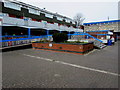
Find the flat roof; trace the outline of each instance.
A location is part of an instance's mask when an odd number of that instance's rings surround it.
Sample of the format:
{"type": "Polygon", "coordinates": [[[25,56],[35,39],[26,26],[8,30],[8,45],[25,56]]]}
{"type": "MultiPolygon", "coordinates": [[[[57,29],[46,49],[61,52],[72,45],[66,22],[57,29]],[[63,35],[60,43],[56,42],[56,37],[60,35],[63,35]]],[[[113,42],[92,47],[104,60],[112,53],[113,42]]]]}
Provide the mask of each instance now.
{"type": "Polygon", "coordinates": [[[96,24],[107,23],[116,22],[120,22],[120,20],[109,20],[111,21],[106,21],[96,22],[84,23],[83,24],[83,25],[96,24]]]}

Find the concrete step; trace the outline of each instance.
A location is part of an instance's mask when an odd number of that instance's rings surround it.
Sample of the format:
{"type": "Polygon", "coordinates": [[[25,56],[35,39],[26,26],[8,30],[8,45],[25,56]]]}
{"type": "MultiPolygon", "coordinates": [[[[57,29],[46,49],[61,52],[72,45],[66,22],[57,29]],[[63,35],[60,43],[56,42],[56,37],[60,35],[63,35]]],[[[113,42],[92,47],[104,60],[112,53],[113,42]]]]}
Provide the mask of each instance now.
{"type": "Polygon", "coordinates": [[[106,45],[102,44],[95,44],[95,46],[101,49],[106,47],[106,45]]]}

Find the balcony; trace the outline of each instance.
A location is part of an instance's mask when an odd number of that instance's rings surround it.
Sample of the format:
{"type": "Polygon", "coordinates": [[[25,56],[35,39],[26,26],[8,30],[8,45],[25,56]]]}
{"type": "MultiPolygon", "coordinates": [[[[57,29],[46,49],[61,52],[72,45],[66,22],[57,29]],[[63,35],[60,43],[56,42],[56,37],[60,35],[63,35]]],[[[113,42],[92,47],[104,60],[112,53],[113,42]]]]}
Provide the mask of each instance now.
{"type": "Polygon", "coordinates": [[[50,23],[47,23],[47,21],[43,21],[39,22],[37,21],[33,21],[29,19],[28,20],[26,19],[27,20],[23,19],[15,18],[13,17],[3,16],[3,26],[17,26],[21,27],[25,26],[30,27],[39,28],[43,29],[52,30],[67,31],[76,31],[83,32],[83,30],[79,29],[76,30],[76,28],[70,27],[69,27],[62,25],[59,26],[58,23],[52,23],[54,24],[50,23]]]}
{"type": "Polygon", "coordinates": [[[45,27],[45,24],[42,22],[35,21],[29,20],[28,21],[28,26],[30,27],[43,28],[45,27]]]}
{"type": "Polygon", "coordinates": [[[12,26],[23,26],[24,25],[24,21],[25,20],[16,18],[5,16],[3,16],[3,25],[7,26],[5,25],[12,26]]]}

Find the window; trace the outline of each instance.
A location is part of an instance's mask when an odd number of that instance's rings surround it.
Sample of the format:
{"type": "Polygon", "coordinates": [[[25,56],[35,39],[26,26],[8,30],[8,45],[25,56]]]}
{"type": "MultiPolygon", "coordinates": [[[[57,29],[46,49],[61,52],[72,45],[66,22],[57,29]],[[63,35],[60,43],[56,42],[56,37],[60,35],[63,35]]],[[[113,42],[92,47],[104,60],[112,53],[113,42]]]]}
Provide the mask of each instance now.
{"type": "Polygon", "coordinates": [[[38,10],[34,10],[36,9],[29,8],[29,13],[36,14],[36,15],[40,15],[40,11],[38,10]]]}
{"type": "Polygon", "coordinates": [[[73,24],[76,24],[74,23],[76,22],[72,21],[73,24]]]}
{"type": "Polygon", "coordinates": [[[66,18],[66,22],[70,23],[71,20],[67,19],[66,18]]]}
{"type": "Polygon", "coordinates": [[[50,14],[45,13],[45,16],[49,18],[53,18],[53,16],[54,15],[50,14]]]}
{"type": "Polygon", "coordinates": [[[59,17],[56,18],[61,21],[63,20],[63,18],[59,17]]]}
{"type": "Polygon", "coordinates": [[[9,2],[4,2],[4,7],[10,8],[18,10],[21,10],[21,6],[17,4],[9,2]]]}

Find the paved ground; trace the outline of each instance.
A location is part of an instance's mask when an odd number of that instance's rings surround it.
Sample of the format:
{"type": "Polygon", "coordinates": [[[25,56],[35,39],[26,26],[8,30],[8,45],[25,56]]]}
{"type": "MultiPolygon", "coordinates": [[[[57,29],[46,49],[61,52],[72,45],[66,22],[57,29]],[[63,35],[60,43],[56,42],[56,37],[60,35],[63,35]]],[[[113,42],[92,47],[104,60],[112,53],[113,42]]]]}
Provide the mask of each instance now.
{"type": "Polygon", "coordinates": [[[89,54],[85,55],[78,55],[74,54],[57,52],[40,50],[26,49],[19,50],[6,52],[3,53],[3,87],[6,88],[117,88],[118,86],[118,44],[117,42],[114,46],[110,46],[105,48],[102,50],[95,50],[89,54]]]}

